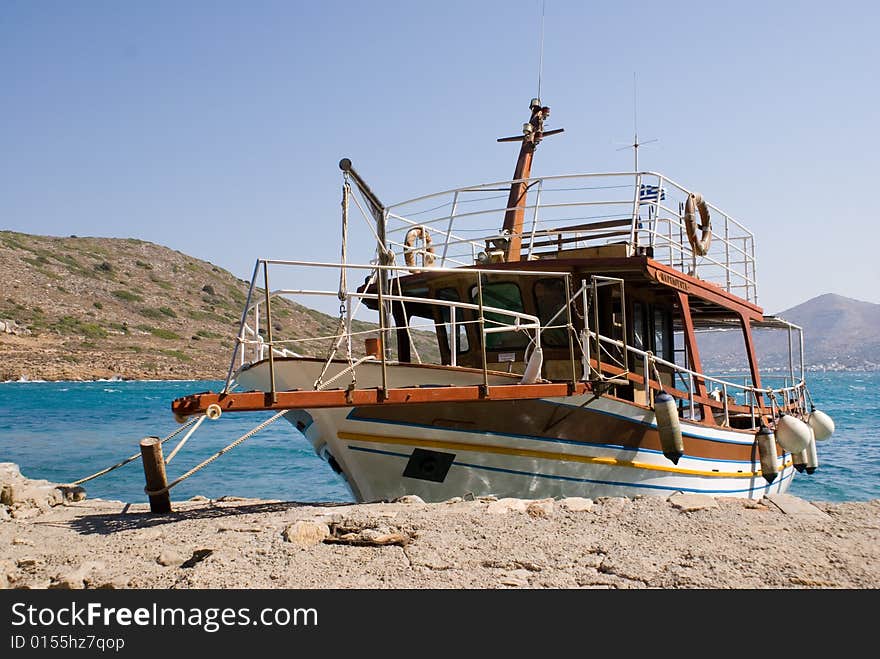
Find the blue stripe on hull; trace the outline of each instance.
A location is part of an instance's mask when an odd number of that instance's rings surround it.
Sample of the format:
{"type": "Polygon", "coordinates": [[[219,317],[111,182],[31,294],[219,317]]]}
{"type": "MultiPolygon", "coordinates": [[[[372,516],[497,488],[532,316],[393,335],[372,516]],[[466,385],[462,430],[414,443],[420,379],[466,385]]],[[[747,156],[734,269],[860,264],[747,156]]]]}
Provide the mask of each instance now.
{"type": "MultiPolygon", "coordinates": [[[[701,489],[654,485],[639,483],[609,481],[545,474],[453,461],[453,465],[467,468],[532,477],[614,486],[662,490],[673,492],[677,491],[719,495],[739,493],[755,493],[763,491],[767,492],[772,487],[777,487],[786,480],[792,478],[794,474],[794,468],[788,476],[783,476],[764,487],[726,490],[701,489]]],[[[359,447],[348,444],[347,448],[351,450],[408,459],[411,455],[395,452],[359,447]]]]}

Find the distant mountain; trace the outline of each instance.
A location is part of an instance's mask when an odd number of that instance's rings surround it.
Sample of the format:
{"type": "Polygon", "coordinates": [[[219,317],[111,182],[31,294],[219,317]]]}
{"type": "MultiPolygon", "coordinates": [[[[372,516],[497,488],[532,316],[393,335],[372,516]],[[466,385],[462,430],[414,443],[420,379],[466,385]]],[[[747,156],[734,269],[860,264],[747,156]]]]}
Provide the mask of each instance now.
{"type": "MultiPolygon", "coordinates": [[[[857,300],[830,293],[818,296],[775,315],[804,328],[805,362],[810,370],[880,370],[880,305],[857,300]]],[[[705,361],[727,365],[742,364],[743,351],[738,331],[735,338],[732,333],[702,333],[698,340],[705,361]]],[[[788,369],[787,331],[779,330],[755,330],[755,342],[760,364],[763,369],[788,369]]],[[[795,368],[799,362],[795,334],[793,340],[795,368]]]]}

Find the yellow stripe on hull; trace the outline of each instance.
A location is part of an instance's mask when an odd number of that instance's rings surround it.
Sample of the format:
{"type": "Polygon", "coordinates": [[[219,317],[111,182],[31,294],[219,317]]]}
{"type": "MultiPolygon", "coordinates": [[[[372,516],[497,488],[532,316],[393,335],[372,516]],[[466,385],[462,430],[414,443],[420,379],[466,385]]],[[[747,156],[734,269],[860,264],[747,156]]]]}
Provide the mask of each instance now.
{"type": "MultiPolygon", "coordinates": [[[[391,444],[474,452],[481,452],[551,460],[633,468],[688,475],[727,478],[753,478],[761,476],[761,471],[731,472],[706,471],[668,466],[664,466],[615,458],[566,454],[527,449],[512,448],[481,444],[472,444],[424,439],[382,436],[339,431],[337,435],[338,439],[371,443],[391,444]]],[[[783,468],[791,467],[792,461],[784,463],[783,468]]]]}

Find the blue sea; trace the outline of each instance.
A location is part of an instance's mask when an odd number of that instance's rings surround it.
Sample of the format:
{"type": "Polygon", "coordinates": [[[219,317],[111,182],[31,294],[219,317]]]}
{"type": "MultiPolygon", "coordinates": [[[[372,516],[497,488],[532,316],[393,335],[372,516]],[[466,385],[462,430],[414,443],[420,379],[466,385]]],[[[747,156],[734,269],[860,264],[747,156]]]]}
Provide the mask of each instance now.
{"type": "MultiPolygon", "coordinates": [[[[94,473],[138,452],[140,439],[149,435],[164,437],[179,427],[170,411],[171,400],[191,393],[220,390],[221,381],[101,381],[93,382],[0,382],[0,462],[16,462],[26,477],[69,483],[94,473]]],[[[817,407],[831,415],[837,427],[834,436],[818,445],[820,468],[812,475],[796,474],[790,493],[812,501],[864,501],[880,498],[880,372],[810,373],[807,383],[817,407]]],[[[353,500],[343,481],[316,455],[304,437],[282,418],[174,488],[172,498],[179,501],[199,494],[213,499],[225,495],[278,499],[301,502],[348,502],[353,500]]],[[[272,415],[267,413],[227,413],[215,421],[206,420],[166,468],[171,481],[272,415]]],[[[135,502],[146,501],[140,457],[129,464],[83,485],[90,497],[135,502]]],[[[164,446],[166,457],[184,434],[180,434],[164,446]]]]}

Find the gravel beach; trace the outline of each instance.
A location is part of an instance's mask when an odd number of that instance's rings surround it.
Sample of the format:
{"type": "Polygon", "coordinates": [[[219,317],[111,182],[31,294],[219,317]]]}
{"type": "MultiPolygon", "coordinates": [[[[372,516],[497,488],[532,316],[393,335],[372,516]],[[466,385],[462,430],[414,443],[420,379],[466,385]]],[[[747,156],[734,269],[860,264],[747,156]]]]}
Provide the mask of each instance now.
{"type": "Polygon", "coordinates": [[[790,495],[774,495],[759,501],[677,493],[667,497],[540,500],[484,499],[425,504],[415,496],[388,503],[348,505],[270,501],[230,497],[174,501],[171,514],[150,514],[147,502],[130,503],[89,498],[84,490],[26,478],[14,463],[0,463],[0,547],[0,588],[218,589],[223,588],[284,589],[508,589],[512,588],[711,589],[873,589],[880,586],[880,500],[841,503],[809,502],[790,495]]]}

